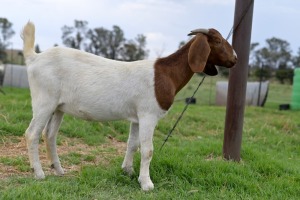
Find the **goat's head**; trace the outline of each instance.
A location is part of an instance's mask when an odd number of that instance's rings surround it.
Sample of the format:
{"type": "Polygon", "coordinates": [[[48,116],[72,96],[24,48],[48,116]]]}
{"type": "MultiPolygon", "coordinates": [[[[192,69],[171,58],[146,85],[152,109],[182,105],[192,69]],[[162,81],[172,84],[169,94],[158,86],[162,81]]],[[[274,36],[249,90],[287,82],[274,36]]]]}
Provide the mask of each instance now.
{"type": "Polygon", "coordinates": [[[191,68],[193,72],[203,72],[209,75],[213,76],[218,74],[218,71],[215,65],[222,66],[227,68],[231,68],[236,64],[237,60],[237,56],[234,50],[230,44],[225,40],[217,30],[213,29],[197,29],[193,31],[188,35],[195,35],[189,50],[188,57],[188,61],[191,68]]]}

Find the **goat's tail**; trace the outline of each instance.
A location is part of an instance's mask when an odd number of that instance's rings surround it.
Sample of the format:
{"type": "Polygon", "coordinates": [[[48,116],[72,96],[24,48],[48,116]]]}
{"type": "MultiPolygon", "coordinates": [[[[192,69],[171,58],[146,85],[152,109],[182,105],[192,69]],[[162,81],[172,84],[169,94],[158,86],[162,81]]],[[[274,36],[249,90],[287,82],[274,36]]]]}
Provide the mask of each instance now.
{"type": "Polygon", "coordinates": [[[29,21],[25,26],[21,34],[21,38],[23,39],[23,54],[25,58],[26,59],[31,56],[36,55],[35,50],[34,52],[35,35],[35,27],[33,23],[29,21]]]}

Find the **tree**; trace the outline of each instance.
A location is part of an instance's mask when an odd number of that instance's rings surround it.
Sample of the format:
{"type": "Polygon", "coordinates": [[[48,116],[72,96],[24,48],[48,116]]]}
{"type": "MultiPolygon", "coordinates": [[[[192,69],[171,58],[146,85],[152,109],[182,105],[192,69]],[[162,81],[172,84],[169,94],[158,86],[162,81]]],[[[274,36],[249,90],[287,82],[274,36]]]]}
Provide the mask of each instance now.
{"type": "Polygon", "coordinates": [[[12,28],[12,24],[13,25],[8,19],[4,18],[0,18],[0,52],[0,59],[1,61],[5,61],[7,56],[5,49],[8,47],[10,43],[8,41],[15,33],[12,28]]]}
{"type": "Polygon", "coordinates": [[[132,61],[144,59],[148,56],[149,51],[147,50],[145,50],[146,44],[146,36],[140,34],[134,39],[136,40],[130,40],[124,43],[124,45],[121,49],[121,59],[125,61],[132,61]]]}
{"type": "Polygon", "coordinates": [[[278,69],[275,74],[276,77],[281,84],[284,84],[286,79],[287,80],[288,80],[291,85],[293,82],[293,69],[278,69]]]}
{"type": "Polygon", "coordinates": [[[266,40],[267,46],[257,50],[254,54],[255,54],[255,64],[256,66],[260,66],[263,64],[274,69],[282,68],[283,69],[288,68],[288,65],[291,59],[291,52],[290,45],[287,41],[277,38],[274,37],[266,40]]]}
{"type": "Polygon", "coordinates": [[[88,22],[84,21],[75,20],[75,27],[65,25],[62,29],[63,35],[62,34],[63,43],[67,46],[73,48],[85,50],[85,51],[111,59],[129,61],[144,59],[148,56],[148,50],[146,50],[146,37],[140,33],[134,40],[128,40],[124,37],[124,33],[122,29],[118,26],[114,25],[111,30],[102,27],[98,28],[90,29],[88,27],[88,22]]]}
{"type": "Polygon", "coordinates": [[[6,54],[5,50],[0,49],[0,64],[5,63],[7,58],[7,52],[6,54]]]}
{"type": "Polygon", "coordinates": [[[68,47],[78,49],[84,49],[84,40],[85,40],[88,29],[87,24],[88,26],[88,22],[87,21],[75,20],[74,23],[74,27],[70,26],[66,26],[66,25],[62,27],[62,31],[63,33],[62,37],[63,43],[64,44],[68,47]]]}
{"type": "Polygon", "coordinates": [[[256,68],[254,71],[254,75],[258,80],[261,79],[264,81],[270,79],[272,75],[272,71],[269,67],[265,66],[263,67],[262,65],[260,68],[256,68]]]}
{"type": "Polygon", "coordinates": [[[146,50],[146,37],[140,33],[134,40],[127,40],[125,39],[123,30],[118,26],[114,25],[111,30],[106,29],[102,27],[93,29],[88,31],[87,36],[91,41],[87,47],[85,51],[111,59],[127,61],[132,61],[144,59],[148,56],[148,50],[146,50]]]}
{"type": "Polygon", "coordinates": [[[249,58],[250,57],[249,59],[251,63],[250,66],[253,67],[260,67],[255,65],[258,64],[256,57],[256,47],[260,46],[259,45],[259,43],[255,42],[257,43],[251,43],[250,48],[250,54],[249,58]]]}
{"type": "Polygon", "coordinates": [[[290,45],[287,41],[275,37],[268,39],[265,41],[267,45],[257,50],[255,50],[259,43],[253,43],[250,50],[252,57],[251,56],[252,63],[252,67],[256,68],[253,74],[257,77],[263,76],[265,80],[269,78],[273,75],[279,80],[279,82],[283,84],[287,79],[291,84],[292,74],[292,70],[290,69],[293,63],[297,62],[296,58],[292,59],[290,45]],[[260,68],[264,65],[264,69],[260,68]]]}
{"type": "Polygon", "coordinates": [[[300,67],[300,46],[299,48],[296,56],[294,56],[293,61],[294,66],[296,67],[300,67]]]}
{"type": "Polygon", "coordinates": [[[110,59],[120,59],[120,50],[125,40],[123,31],[122,30],[119,26],[113,26],[113,30],[108,30],[102,27],[101,28],[97,28],[88,31],[87,36],[90,40],[91,42],[87,47],[86,49],[88,52],[103,56],[110,59]]]}

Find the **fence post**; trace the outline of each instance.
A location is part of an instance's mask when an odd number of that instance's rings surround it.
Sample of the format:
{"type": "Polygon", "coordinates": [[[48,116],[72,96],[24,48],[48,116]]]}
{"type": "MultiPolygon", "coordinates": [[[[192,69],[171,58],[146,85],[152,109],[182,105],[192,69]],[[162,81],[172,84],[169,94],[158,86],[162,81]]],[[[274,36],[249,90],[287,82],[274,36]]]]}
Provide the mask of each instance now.
{"type": "Polygon", "coordinates": [[[235,68],[230,69],[229,80],[227,103],[224,135],[223,152],[223,157],[229,160],[240,161],[240,152],[241,148],[244,114],[245,100],[247,81],[249,56],[251,35],[252,23],[254,0],[236,0],[235,6],[234,25],[233,39],[232,43],[238,57],[238,61],[235,68]],[[251,2],[251,5],[248,10],[246,14],[244,13],[251,2]]]}

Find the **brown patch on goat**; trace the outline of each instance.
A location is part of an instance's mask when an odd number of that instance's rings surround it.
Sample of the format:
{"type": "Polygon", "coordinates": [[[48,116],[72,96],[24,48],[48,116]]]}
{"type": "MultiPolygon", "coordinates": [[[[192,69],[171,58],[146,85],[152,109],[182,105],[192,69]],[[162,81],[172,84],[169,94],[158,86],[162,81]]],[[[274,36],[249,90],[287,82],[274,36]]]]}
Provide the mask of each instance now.
{"type": "Polygon", "coordinates": [[[219,32],[214,29],[209,29],[208,35],[204,35],[200,32],[186,44],[174,53],[166,57],[157,59],[154,65],[154,71],[155,93],[158,103],[163,110],[168,110],[171,106],[174,100],[175,95],[187,84],[195,72],[202,72],[202,71],[208,75],[216,75],[218,72],[215,65],[223,66],[229,68],[234,66],[237,60],[233,53],[233,50],[230,44],[223,38],[219,32]],[[203,49],[201,45],[208,45],[208,50],[210,47],[210,52],[207,51],[207,47],[203,49]],[[206,66],[191,67],[191,63],[194,65],[204,65],[206,66]],[[208,59],[206,61],[202,59],[203,56],[208,59]],[[200,62],[194,59],[201,58],[200,62]],[[204,42],[203,40],[208,40],[204,42]],[[209,54],[207,58],[207,53],[209,54]]]}
{"type": "Polygon", "coordinates": [[[190,68],[188,62],[188,51],[194,39],[193,39],[177,51],[167,57],[157,59],[157,60],[154,66],[154,72],[155,90],[156,98],[161,108],[165,110],[168,110],[172,104],[174,100],[175,95],[182,89],[191,78],[194,74],[190,68]]]}

